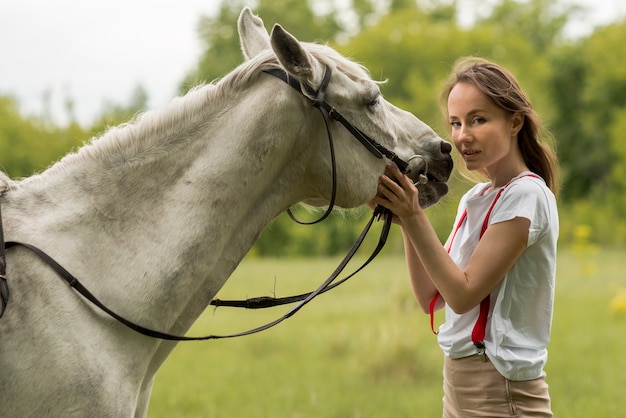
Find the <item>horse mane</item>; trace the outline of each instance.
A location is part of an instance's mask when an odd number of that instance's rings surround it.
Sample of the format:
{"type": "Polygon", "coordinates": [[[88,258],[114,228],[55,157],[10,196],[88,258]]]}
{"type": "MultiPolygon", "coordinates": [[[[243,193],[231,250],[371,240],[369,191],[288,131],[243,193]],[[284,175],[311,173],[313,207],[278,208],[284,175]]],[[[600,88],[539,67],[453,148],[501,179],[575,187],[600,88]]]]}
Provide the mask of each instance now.
{"type": "MultiPolygon", "coordinates": [[[[244,62],[222,78],[214,82],[196,86],[183,96],[177,97],[164,107],[139,113],[128,122],[108,128],[103,134],[92,138],[75,152],[68,154],[40,175],[32,176],[31,180],[41,180],[46,177],[58,175],[68,168],[89,161],[96,161],[109,169],[139,162],[167,153],[174,148],[200,135],[215,116],[229,110],[228,103],[237,103],[236,96],[242,94],[255,82],[264,70],[279,67],[279,63],[273,51],[267,50],[244,62]]],[[[332,66],[354,80],[370,79],[368,70],[362,65],[347,59],[333,49],[326,45],[314,43],[302,43],[310,54],[321,62],[332,66]]],[[[16,184],[0,171],[0,191],[4,182],[9,190],[16,184]]]]}

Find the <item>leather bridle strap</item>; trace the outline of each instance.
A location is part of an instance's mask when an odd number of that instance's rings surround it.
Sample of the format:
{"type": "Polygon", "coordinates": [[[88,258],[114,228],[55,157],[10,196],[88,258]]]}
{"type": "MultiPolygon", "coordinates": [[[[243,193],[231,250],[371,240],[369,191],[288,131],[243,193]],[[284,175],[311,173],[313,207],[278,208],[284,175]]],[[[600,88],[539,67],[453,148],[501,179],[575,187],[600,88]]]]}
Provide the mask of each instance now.
{"type": "Polygon", "coordinates": [[[336,282],[323,287],[323,289],[301,294],[278,298],[267,296],[256,297],[243,300],[226,300],[216,299],[212,300],[210,304],[217,307],[231,307],[251,309],[261,309],[298,302],[305,299],[314,293],[322,294],[333,289],[354,276],[369,264],[380,252],[384,246],[390,230],[392,217],[392,213],[380,206],[378,206],[364,229],[349,252],[344,258],[339,266],[336,270],[342,271],[358,249],[369,231],[375,219],[382,217],[385,219],[383,225],[377,246],[369,257],[359,268],[349,275],[336,282]]]}
{"type": "Polygon", "coordinates": [[[308,222],[302,221],[296,218],[291,209],[287,209],[287,213],[292,220],[297,223],[303,225],[311,225],[319,223],[326,219],[332,212],[335,203],[337,191],[336,159],[333,139],[328,117],[328,113],[323,110],[319,104],[324,102],[325,93],[331,78],[331,72],[330,67],[326,66],[324,77],[317,91],[313,91],[310,87],[306,86],[307,94],[301,90],[299,82],[293,78],[289,78],[285,72],[279,69],[264,71],[280,78],[311,100],[315,107],[319,110],[324,122],[327,134],[329,144],[331,164],[331,195],[327,209],[321,217],[313,221],[308,222]],[[278,75],[277,71],[282,72],[284,78],[278,75]]]}
{"type": "Polygon", "coordinates": [[[115,319],[128,327],[138,332],[147,336],[168,340],[191,340],[196,338],[179,337],[146,328],[126,319],[110,309],[106,306],[86,288],[82,284],[79,280],[75,277],[58,263],[54,259],[38,248],[29,244],[9,241],[5,243],[4,247],[8,249],[15,246],[21,246],[26,248],[33,252],[54,270],[60,277],[66,281],[68,285],[74,289],[89,301],[115,319]]]}
{"type": "MultiPolygon", "coordinates": [[[[281,80],[310,100],[312,105],[320,110],[326,127],[331,153],[333,188],[329,207],[320,219],[310,223],[300,222],[288,209],[287,212],[293,221],[302,224],[313,224],[324,220],[330,213],[334,204],[336,193],[336,183],[334,149],[328,115],[339,122],[376,157],[381,159],[385,156],[394,162],[404,174],[408,171],[408,163],[401,159],[397,155],[362,132],[348,121],[325,100],[325,93],[330,81],[332,71],[330,67],[326,65],[323,79],[317,91],[309,86],[301,83],[280,68],[266,69],[265,72],[281,80]]],[[[373,260],[385,244],[390,228],[392,216],[391,212],[379,205],[375,210],[372,217],[360,236],[355,243],[338,268],[342,270],[351,258],[369,230],[375,218],[385,217],[385,220],[378,245],[372,254],[361,267],[345,278],[315,291],[286,297],[278,298],[266,296],[251,298],[244,300],[226,300],[214,299],[210,304],[217,307],[234,307],[250,309],[262,309],[306,300],[309,296],[324,293],[343,283],[360,271],[373,260]]]]}
{"type": "Polygon", "coordinates": [[[363,145],[377,158],[381,159],[386,157],[397,165],[401,172],[406,173],[408,168],[408,163],[400,158],[393,152],[357,128],[332,106],[319,93],[324,91],[330,80],[331,70],[327,64],[325,70],[325,75],[319,91],[315,91],[308,86],[304,85],[280,68],[270,69],[263,71],[280,79],[285,82],[293,88],[307,97],[315,107],[322,108],[328,112],[328,115],[340,123],[363,145]]]}
{"type": "Polygon", "coordinates": [[[9,298],[9,291],[8,286],[6,280],[6,265],[5,250],[4,245],[1,245],[4,241],[2,221],[1,210],[0,212],[0,318],[2,317],[5,311],[8,304],[9,298]]]}
{"type": "Polygon", "coordinates": [[[332,285],[335,280],[344,269],[363,241],[376,216],[380,216],[380,212],[375,212],[359,238],[337,268],[315,291],[305,294],[305,298],[297,305],[281,317],[273,321],[259,327],[238,333],[226,335],[209,335],[197,337],[180,336],[154,330],[135,323],[123,317],[105,305],[82,284],[79,280],[43,251],[32,245],[24,243],[11,241],[5,243],[2,248],[9,248],[17,246],[25,247],[34,253],[53,269],[64,281],[86,299],[116,320],[131,329],[146,336],[169,341],[195,341],[231,338],[254,334],[272,327],[292,316],[304,306],[320,294],[344,282],[363,268],[380,252],[384,245],[390,228],[392,216],[390,212],[385,211],[385,222],[378,245],[367,261],[356,271],[346,278],[332,285]]]}

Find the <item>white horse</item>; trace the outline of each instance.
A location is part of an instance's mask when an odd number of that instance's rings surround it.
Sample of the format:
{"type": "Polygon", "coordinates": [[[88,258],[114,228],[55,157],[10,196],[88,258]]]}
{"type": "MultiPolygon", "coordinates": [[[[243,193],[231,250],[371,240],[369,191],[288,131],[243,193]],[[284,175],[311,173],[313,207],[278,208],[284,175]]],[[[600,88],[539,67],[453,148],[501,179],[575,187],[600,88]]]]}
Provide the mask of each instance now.
{"type": "MultiPolygon", "coordinates": [[[[450,146],[414,116],[391,105],[380,96],[378,85],[363,68],[324,45],[301,43],[276,24],[270,36],[248,8],[239,17],[239,32],[246,61],[218,82],[195,89],[161,110],[147,112],[133,122],[115,127],[40,174],[16,182],[0,174],[1,207],[6,241],[18,241],[36,245],[58,261],[109,307],[137,323],[167,333],[184,334],[212,300],[265,227],[279,214],[301,200],[318,206],[329,205],[331,174],[326,126],[309,99],[263,69],[280,67],[292,78],[315,89],[322,83],[326,65],[333,71],[325,97],[356,126],[404,159],[419,154],[429,165],[429,183],[420,186],[425,206],[436,202],[447,190],[445,183],[451,171],[450,146]]],[[[29,250],[16,246],[7,250],[6,259],[10,300],[0,323],[0,415],[8,417],[142,417],[146,414],[155,373],[175,346],[175,342],[147,337],[125,327],[82,298],[29,250]]],[[[375,194],[386,161],[375,157],[340,124],[332,120],[330,127],[336,151],[337,206],[355,207],[370,201],[375,194]]]]}

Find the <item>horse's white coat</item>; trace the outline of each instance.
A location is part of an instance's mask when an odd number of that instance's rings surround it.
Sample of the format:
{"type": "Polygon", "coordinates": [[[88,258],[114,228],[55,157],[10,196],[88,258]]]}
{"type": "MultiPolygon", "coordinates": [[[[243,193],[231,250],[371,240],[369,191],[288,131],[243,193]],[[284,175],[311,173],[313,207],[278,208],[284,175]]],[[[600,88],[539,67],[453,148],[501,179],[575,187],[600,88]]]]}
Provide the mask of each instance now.
{"type": "MultiPolygon", "coordinates": [[[[108,306],[139,324],[169,333],[184,334],[216,294],[267,224],[285,209],[299,201],[322,204],[328,203],[331,180],[326,132],[320,116],[306,99],[280,80],[259,71],[264,67],[281,65],[293,76],[314,85],[322,78],[323,61],[334,69],[327,97],[354,124],[405,158],[420,153],[449,175],[449,154],[441,152],[441,140],[420,120],[382,100],[370,107],[379,89],[363,69],[325,46],[300,43],[277,26],[269,37],[260,20],[245,8],[238,23],[246,62],[216,84],[198,88],[161,110],[148,112],[134,122],[114,128],[40,174],[15,182],[0,173],[5,240],[27,242],[43,249],[77,277],[108,306]]],[[[155,373],[176,344],[142,336],[115,322],[78,296],[35,256],[20,247],[7,251],[8,274],[11,299],[4,317],[0,321],[0,414],[9,417],[145,417],[155,373]]],[[[375,158],[342,127],[333,123],[338,166],[338,205],[351,208],[370,201],[385,163],[375,158]]],[[[432,204],[443,192],[435,185],[423,189],[432,204]]]]}

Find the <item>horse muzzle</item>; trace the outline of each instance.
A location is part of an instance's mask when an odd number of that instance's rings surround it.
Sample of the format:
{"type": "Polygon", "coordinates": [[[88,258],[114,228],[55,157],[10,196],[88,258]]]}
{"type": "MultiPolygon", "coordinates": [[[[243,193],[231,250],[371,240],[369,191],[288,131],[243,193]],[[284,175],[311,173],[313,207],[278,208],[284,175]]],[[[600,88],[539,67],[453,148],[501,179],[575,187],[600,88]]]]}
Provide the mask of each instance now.
{"type": "Polygon", "coordinates": [[[453,162],[450,154],[452,147],[448,142],[442,140],[440,147],[441,153],[432,157],[421,155],[412,155],[407,161],[408,165],[406,174],[414,183],[420,193],[419,197],[421,206],[425,208],[434,204],[440,200],[448,191],[447,181],[449,180],[453,167],[453,162]]]}

